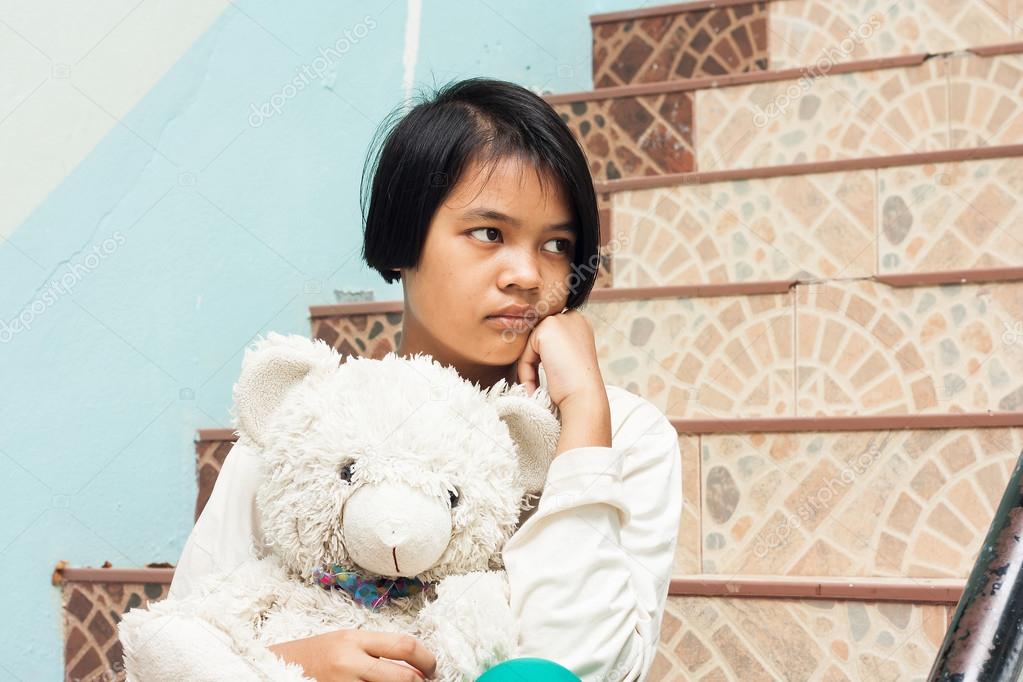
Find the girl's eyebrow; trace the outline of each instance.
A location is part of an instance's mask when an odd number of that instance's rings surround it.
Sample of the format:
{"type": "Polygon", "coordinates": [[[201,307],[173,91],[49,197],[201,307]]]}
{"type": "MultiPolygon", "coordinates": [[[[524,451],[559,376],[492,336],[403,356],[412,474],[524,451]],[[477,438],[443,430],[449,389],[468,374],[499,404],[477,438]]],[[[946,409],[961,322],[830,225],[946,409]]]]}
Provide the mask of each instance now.
{"type": "MultiPolygon", "coordinates": [[[[462,219],[477,219],[492,220],[506,223],[514,227],[521,227],[521,222],[517,219],[495,209],[486,207],[478,207],[467,211],[462,214],[462,219]]],[[[573,223],[571,221],[562,223],[548,225],[544,231],[555,231],[566,230],[573,231],[574,227],[573,223]]]]}

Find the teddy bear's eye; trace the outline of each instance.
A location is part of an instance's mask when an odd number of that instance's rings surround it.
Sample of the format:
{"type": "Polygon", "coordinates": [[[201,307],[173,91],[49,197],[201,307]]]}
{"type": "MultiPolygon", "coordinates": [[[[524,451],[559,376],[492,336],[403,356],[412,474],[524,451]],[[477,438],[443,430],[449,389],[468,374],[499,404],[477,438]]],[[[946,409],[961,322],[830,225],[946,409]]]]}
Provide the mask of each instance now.
{"type": "Polygon", "coordinates": [[[453,508],[458,504],[459,498],[459,494],[457,490],[450,490],[449,493],[450,506],[453,508]]]}
{"type": "Polygon", "coordinates": [[[350,462],[341,467],[339,474],[342,479],[350,482],[352,477],[352,472],[353,464],[354,463],[350,462]]]}

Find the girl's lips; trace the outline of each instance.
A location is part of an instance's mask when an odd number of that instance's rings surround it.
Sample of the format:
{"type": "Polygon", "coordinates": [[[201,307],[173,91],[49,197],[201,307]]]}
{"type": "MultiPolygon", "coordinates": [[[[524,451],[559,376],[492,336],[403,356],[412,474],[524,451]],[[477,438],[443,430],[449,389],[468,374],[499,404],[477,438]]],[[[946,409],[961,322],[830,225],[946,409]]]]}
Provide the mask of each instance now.
{"type": "Polygon", "coordinates": [[[515,316],[502,315],[498,316],[489,316],[485,319],[494,326],[503,329],[513,329],[523,331],[529,328],[530,326],[526,318],[521,316],[515,316]]]}

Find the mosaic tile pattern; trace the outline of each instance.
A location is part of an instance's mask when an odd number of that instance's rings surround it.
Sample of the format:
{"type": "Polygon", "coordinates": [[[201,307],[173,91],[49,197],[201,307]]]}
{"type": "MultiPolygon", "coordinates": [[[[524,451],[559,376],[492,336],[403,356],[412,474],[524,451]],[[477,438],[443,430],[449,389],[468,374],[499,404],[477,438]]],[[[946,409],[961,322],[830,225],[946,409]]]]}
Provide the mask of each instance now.
{"type": "Polygon", "coordinates": [[[593,30],[593,82],[597,88],[630,84],[655,82],[767,70],[768,63],[767,12],[764,1],[736,6],[687,12],[599,24],[593,30]]]}
{"type": "Polygon", "coordinates": [[[615,285],[621,287],[744,282],[794,278],[815,279],[842,277],[866,277],[874,274],[876,258],[875,171],[846,172],[668,187],[617,192],[612,197],[616,229],[627,237],[626,246],[615,253],[615,285]]]}
{"type": "Polygon", "coordinates": [[[233,446],[233,441],[208,440],[196,442],[197,490],[197,496],[194,515],[194,520],[198,519],[212,492],[217,477],[227,455],[233,446]]]}
{"type": "Polygon", "coordinates": [[[881,208],[879,243],[879,270],[884,274],[1014,266],[1023,264],[1023,206],[1016,201],[1023,193],[1023,158],[1010,158],[885,169],[878,171],[878,203],[881,208]]]}
{"type": "Polygon", "coordinates": [[[682,466],[682,491],[683,505],[673,571],[673,575],[679,576],[697,574],[701,572],[701,522],[700,436],[680,435],[678,439],[682,466]]]}
{"type": "Polygon", "coordinates": [[[586,154],[594,181],[694,171],[693,122],[692,93],[678,92],[643,96],[581,101],[552,105],[573,132],[586,154]]]}
{"type": "Polygon", "coordinates": [[[928,151],[948,148],[948,111],[946,77],[942,59],[932,59],[919,66],[834,75],[823,78],[753,84],[696,91],[697,168],[702,171],[733,169],[928,151]]]}
{"type": "Polygon", "coordinates": [[[148,602],[163,599],[170,584],[152,583],[138,584],[114,582],[106,583],[68,581],[62,588],[65,674],[65,680],[85,682],[107,682],[124,680],[123,655],[116,629],[122,614],[133,608],[145,606],[148,602]]]}
{"type": "Polygon", "coordinates": [[[617,385],[647,398],[670,417],[769,417],[793,415],[792,299],[790,294],[709,298],[671,298],[630,301],[591,301],[581,310],[594,330],[601,372],[606,383],[617,385]]]}
{"type": "Polygon", "coordinates": [[[746,682],[785,680],[872,681],[925,679],[947,628],[945,605],[815,600],[685,597],[669,597],[662,623],[658,651],[647,679],[651,682],[686,680],[746,682]]]}
{"type": "Polygon", "coordinates": [[[859,414],[907,414],[997,411],[1017,411],[1023,407],[1023,282],[896,288],[869,281],[798,285],[796,289],[796,405],[799,416],[859,414]]]}
{"type": "Polygon", "coordinates": [[[984,58],[972,55],[950,57],[945,60],[949,80],[951,145],[956,148],[1023,143],[1023,55],[1016,54],[989,58],[984,58]]]}
{"type": "Polygon", "coordinates": [[[327,318],[313,318],[312,323],[312,336],[323,340],[344,356],[353,355],[363,357],[382,358],[389,352],[396,350],[400,342],[402,313],[361,314],[338,316],[327,318]]]}
{"type": "Polygon", "coordinates": [[[901,0],[897,3],[879,3],[874,0],[794,0],[769,3],[770,38],[769,42],[772,70],[827,63],[831,64],[907,54],[939,53],[1013,41],[1011,16],[1014,0],[986,0],[982,2],[950,2],[946,0],[901,0]]]}
{"type": "Polygon", "coordinates": [[[812,433],[716,434],[701,437],[703,486],[703,572],[720,574],[918,577],[965,578],[969,575],[1023,444],[1023,428],[982,428],[974,429],[812,433]]]}

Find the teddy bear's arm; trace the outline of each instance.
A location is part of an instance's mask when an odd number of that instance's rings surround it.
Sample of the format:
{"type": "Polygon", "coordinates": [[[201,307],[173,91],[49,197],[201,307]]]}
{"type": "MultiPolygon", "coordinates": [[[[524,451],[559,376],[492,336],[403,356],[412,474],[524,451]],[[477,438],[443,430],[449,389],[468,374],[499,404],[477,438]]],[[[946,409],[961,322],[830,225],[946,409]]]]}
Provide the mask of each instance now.
{"type": "Polygon", "coordinates": [[[217,627],[197,616],[178,613],[166,613],[136,608],[124,615],[118,627],[120,640],[123,647],[127,682],[156,682],[166,680],[193,680],[199,682],[214,682],[224,680],[252,681],[311,682],[311,678],[305,676],[301,667],[284,661],[259,644],[241,645],[217,627]]]}
{"type": "Polygon", "coordinates": [[[417,621],[418,630],[426,645],[438,657],[437,680],[474,680],[487,669],[511,656],[517,643],[517,630],[510,606],[507,580],[503,572],[489,571],[477,571],[445,578],[436,587],[437,598],[420,611],[417,621]]]}

